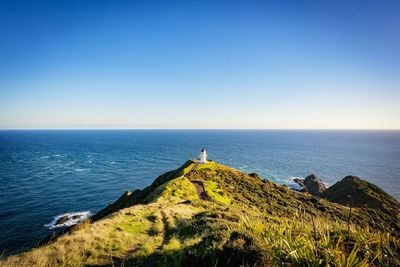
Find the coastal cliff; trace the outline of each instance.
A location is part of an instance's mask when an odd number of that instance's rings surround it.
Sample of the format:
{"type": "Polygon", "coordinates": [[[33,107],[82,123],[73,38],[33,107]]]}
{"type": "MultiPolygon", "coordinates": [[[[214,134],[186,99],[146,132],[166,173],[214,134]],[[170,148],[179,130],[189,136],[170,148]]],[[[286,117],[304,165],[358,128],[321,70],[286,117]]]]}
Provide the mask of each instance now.
{"type": "Polygon", "coordinates": [[[343,184],[351,184],[353,206],[349,207],[346,202],[338,201],[349,194],[340,183],[327,189],[319,196],[294,191],[285,186],[274,183],[255,174],[249,175],[233,168],[214,162],[203,164],[193,161],[188,161],[179,168],[165,173],[143,190],[127,191],[120,198],[97,213],[88,220],[65,231],[48,242],[27,252],[9,257],[0,261],[0,266],[283,266],[327,266],[396,266],[400,265],[400,222],[398,202],[380,189],[360,179],[345,178],[343,184]]]}

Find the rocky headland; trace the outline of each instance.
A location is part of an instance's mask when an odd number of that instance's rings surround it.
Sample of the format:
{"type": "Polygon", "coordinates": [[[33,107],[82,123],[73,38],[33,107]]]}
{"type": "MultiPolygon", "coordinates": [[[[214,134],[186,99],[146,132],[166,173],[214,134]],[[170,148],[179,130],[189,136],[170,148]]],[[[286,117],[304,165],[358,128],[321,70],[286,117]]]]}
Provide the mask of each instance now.
{"type": "Polygon", "coordinates": [[[0,266],[369,266],[399,266],[400,244],[400,205],[395,199],[376,186],[351,175],[328,188],[314,175],[307,176],[302,182],[307,192],[297,192],[285,186],[274,183],[254,173],[248,174],[215,162],[200,164],[196,161],[188,161],[180,167],[161,175],[147,188],[124,192],[120,198],[80,224],[68,228],[27,252],[11,256],[0,261],[0,266]]]}

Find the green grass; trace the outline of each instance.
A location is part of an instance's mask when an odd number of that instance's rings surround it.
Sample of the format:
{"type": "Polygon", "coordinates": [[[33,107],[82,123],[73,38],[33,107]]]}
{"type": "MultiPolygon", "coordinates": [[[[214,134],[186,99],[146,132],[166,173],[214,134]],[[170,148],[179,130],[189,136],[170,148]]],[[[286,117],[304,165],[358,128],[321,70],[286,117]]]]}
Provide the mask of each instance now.
{"type": "Polygon", "coordinates": [[[400,266],[400,261],[398,257],[400,243],[398,239],[390,235],[373,231],[369,228],[358,228],[353,225],[347,239],[346,225],[320,218],[314,218],[313,224],[303,223],[300,218],[294,219],[288,219],[282,218],[276,223],[270,224],[266,224],[261,220],[256,217],[250,217],[244,214],[241,219],[237,229],[250,232],[259,238],[263,247],[270,251],[269,255],[271,260],[276,264],[287,263],[293,266],[324,266],[328,265],[339,266],[368,266],[372,264],[382,266],[400,266]]]}
{"type": "Polygon", "coordinates": [[[152,202],[158,199],[168,199],[168,201],[173,201],[174,203],[185,200],[194,200],[198,199],[197,193],[192,183],[188,179],[184,177],[180,177],[173,180],[169,181],[155,189],[144,201],[147,202],[152,202]]]}
{"type": "Polygon", "coordinates": [[[215,170],[217,167],[218,169],[219,164],[213,161],[212,162],[202,163],[203,164],[198,164],[195,169],[198,170],[204,169],[215,170]]]}
{"type": "Polygon", "coordinates": [[[249,176],[242,172],[214,162],[196,165],[196,169],[192,170],[193,164],[189,162],[179,173],[185,176],[176,175],[162,184],[151,188],[140,203],[126,208],[122,204],[119,210],[91,224],[83,224],[70,233],[63,235],[53,242],[27,252],[9,257],[0,261],[0,266],[77,266],[122,263],[126,266],[324,266],[399,266],[400,241],[396,232],[386,231],[385,221],[380,221],[379,211],[371,220],[369,210],[354,209],[349,233],[347,229],[348,208],[306,194],[296,193],[283,186],[249,176]],[[191,181],[203,181],[207,194],[215,201],[200,200],[191,181]]]}
{"type": "Polygon", "coordinates": [[[204,184],[206,193],[210,196],[213,200],[223,204],[227,205],[231,204],[231,200],[227,194],[221,189],[218,183],[211,181],[205,181],[204,184]]]}

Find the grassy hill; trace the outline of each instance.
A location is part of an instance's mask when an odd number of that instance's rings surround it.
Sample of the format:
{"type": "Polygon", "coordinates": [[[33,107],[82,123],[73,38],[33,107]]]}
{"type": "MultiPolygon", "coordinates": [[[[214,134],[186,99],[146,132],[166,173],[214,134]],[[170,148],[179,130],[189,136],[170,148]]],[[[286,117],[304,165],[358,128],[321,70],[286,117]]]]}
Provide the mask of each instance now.
{"type": "Polygon", "coordinates": [[[336,183],[321,194],[321,197],[333,202],[348,206],[352,205],[353,207],[364,208],[369,207],[368,211],[375,214],[370,215],[375,217],[379,216],[380,221],[385,220],[387,225],[393,223],[392,228],[396,229],[396,233],[400,231],[398,221],[393,220],[394,217],[399,219],[400,204],[391,196],[375,185],[354,176],[347,176],[340,181],[336,183]]]}
{"type": "Polygon", "coordinates": [[[400,221],[398,213],[386,214],[381,210],[363,206],[350,209],[348,207],[303,193],[293,191],[286,187],[214,162],[204,164],[188,161],[179,168],[161,175],[148,188],[125,193],[115,202],[93,216],[91,220],[75,226],[46,244],[27,252],[9,257],[0,261],[0,266],[283,266],[378,266],[400,266],[400,221]]]}

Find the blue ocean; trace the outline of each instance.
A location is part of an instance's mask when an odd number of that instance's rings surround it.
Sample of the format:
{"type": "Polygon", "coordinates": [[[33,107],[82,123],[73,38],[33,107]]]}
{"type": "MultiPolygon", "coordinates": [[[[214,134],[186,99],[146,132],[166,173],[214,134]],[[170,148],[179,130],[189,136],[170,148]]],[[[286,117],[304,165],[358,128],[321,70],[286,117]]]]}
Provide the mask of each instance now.
{"type": "Polygon", "coordinates": [[[115,200],[125,191],[129,189],[143,188],[151,183],[158,175],[180,166],[187,160],[198,156],[202,147],[206,148],[210,159],[235,167],[246,172],[257,172],[260,176],[282,184],[292,185],[293,177],[305,177],[313,172],[329,186],[347,175],[356,175],[379,186],[400,200],[400,131],[312,131],[248,130],[56,130],[14,131],[8,130],[0,132],[0,253],[7,254],[23,250],[35,245],[51,231],[43,225],[48,224],[55,216],[71,212],[89,212],[94,213],[115,200]]]}

